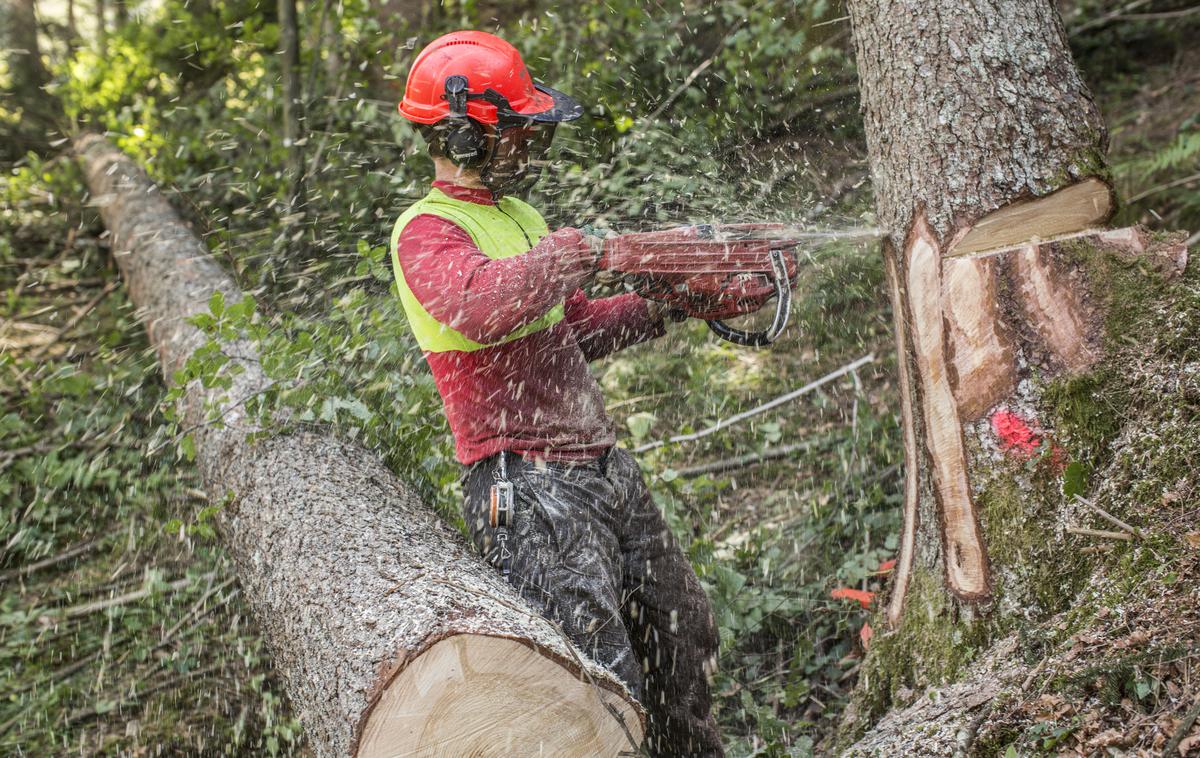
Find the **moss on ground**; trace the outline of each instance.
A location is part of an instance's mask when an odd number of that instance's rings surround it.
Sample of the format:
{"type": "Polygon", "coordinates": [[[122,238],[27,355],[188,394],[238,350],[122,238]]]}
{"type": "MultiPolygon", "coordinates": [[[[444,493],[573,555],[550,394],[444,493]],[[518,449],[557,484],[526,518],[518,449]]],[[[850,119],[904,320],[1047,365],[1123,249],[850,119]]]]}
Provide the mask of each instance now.
{"type": "MultiPolygon", "coordinates": [[[[1062,499],[1053,462],[1048,459],[1039,461],[1024,488],[1012,471],[1002,471],[982,488],[975,501],[980,512],[985,542],[993,569],[993,606],[1004,610],[994,615],[1009,620],[1017,610],[1025,620],[1042,619],[1064,609],[1087,578],[1087,565],[1070,551],[1064,551],[1058,522],[1062,499]]],[[[997,621],[992,629],[995,634],[1005,634],[1011,625],[997,621]]]]}
{"type": "MultiPolygon", "coordinates": [[[[986,617],[959,613],[957,607],[945,592],[941,578],[924,569],[913,568],[901,622],[896,631],[876,634],[863,663],[851,710],[853,717],[844,721],[837,736],[838,752],[860,736],[866,727],[893,706],[904,704],[925,688],[955,680],[992,638],[992,624],[986,617]]],[[[876,626],[885,629],[883,618],[876,618],[876,626]]]]}
{"type": "Polygon", "coordinates": [[[1049,428],[1053,429],[1057,440],[1068,448],[1071,460],[1080,462],[1090,471],[1095,470],[1100,464],[1112,441],[1120,430],[1120,414],[1128,400],[1128,390],[1119,379],[1119,375],[1110,368],[1103,367],[1087,374],[1051,381],[1042,392],[1042,405],[1049,428]]]}

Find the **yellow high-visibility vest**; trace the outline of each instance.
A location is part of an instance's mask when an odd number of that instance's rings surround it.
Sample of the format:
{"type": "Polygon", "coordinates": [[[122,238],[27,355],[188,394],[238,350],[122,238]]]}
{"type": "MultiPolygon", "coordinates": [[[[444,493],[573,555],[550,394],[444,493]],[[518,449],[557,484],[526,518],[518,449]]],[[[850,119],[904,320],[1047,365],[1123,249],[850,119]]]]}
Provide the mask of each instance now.
{"type": "Polygon", "coordinates": [[[408,286],[396,254],[399,237],[406,225],[419,214],[432,214],[452,222],[467,232],[478,247],[488,258],[501,259],[525,253],[549,231],[544,219],[532,206],[516,198],[502,197],[495,206],[455,199],[434,187],[428,195],[407,209],[396,221],[391,236],[390,253],[399,293],[408,321],[421,348],[429,352],[471,351],[508,342],[549,327],[564,318],[563,304],[559,303],[536,320],[517,329],[494,343],[484,344],[472,340],[450,326],[440,322],[426,311],[408,286]]]}

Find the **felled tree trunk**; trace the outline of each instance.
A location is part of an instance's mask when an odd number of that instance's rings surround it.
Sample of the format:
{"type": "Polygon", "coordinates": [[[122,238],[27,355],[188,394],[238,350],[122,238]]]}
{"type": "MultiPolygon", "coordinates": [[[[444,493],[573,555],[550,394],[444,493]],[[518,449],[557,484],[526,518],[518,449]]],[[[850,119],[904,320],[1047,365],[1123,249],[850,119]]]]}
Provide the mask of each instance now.
{"type": "MultiPolygon", "coordinates": [[[[250,343],[238,342],[220,346],[240,369],[228,391],[189,383],[180,404],[182,426],[195,436],[196,461],[213,501],[224,503],[217,517],[218,529],[311,744],[321,756],[494,756],[511,755],[610,756],[636,747],[644,730],[640,709],[612,676],[577,652],[556,628],[524,604],[494,572],[475,557],[458,534],[440,522],[372,453],[322,434],[294,433],[248,442],[245,435],[258,431],[242,403],[269,386],[250,343]]],[[[241,299],[237,288],[140,169],[102,138],[90,134],[74,143],[92,195],[111,231],[115,257],[168,379],[206,339],[187,319],[208,310],[209,297],[220,291],[228,304],[241,299]]]]}
{"type": "Polygon", "coordinates": [[[944,0],[849,0],[871,167],[894,315],[906,463],[903,528],[893,584],[885,611],[888,630],[876,637],[859,687],[863,694],[850,716],[859,732],[892,703],[898,682],[947,681],[1023,613],[1050,611],[1039,601],[1035,578],[1046,567],[1028,559],[1028,546],[1013,547],[1012,534],[1026,534],[1029,523],[1044,524],[1056,505],[1044,482],[1059,481],[1069,462],[1039,408],[1043,387],[1089,370],[1106,355],[1105,311],[1086,264],[1091,255],[1150,256],[1170,275],[1187,259],[1180,245],[1152,245],[1139,230],[1101,233],[1116,204],[1104,157],[1107,133],[1096,107],[1071,58],[1058,12],[1048,0],[999,2],[944,0]],[[1046,466],[1040,480],[1014,473],[1014,468],[1046,466]]]}

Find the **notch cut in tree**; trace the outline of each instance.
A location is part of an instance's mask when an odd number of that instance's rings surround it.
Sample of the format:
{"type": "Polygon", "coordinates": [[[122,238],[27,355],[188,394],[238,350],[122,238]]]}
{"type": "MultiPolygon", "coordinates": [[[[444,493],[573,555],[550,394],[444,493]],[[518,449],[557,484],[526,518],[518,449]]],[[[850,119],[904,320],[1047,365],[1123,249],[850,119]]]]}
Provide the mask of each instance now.
{"type": "MultiPolygon", "coordinates": [[[[180,402],[180,424],[195,436],[196,462],[214,502],[233,497],[216,515],[217,528],[312,747],[320,756],[609,755],[636,749],[644,730],[641,709],[612,675],[585,657],[473,553],[462,537],[440,521],[372,453],[327,435],[289,432],[248,443],[248,433],[263,432],[245,410],[244,401],[269,387],[251,343],[242,341],[220,345],[238,369],[228,390],[190,382],[180,402]]],[[[114,255],[168,380],[207,339],[187,318],[207,311],[209,298],[219,291],[228,303],[241,299],[237,288],[142,171],[102,137],[87,134],[74,142],[93,199],[112,234],[114,255]]]]}

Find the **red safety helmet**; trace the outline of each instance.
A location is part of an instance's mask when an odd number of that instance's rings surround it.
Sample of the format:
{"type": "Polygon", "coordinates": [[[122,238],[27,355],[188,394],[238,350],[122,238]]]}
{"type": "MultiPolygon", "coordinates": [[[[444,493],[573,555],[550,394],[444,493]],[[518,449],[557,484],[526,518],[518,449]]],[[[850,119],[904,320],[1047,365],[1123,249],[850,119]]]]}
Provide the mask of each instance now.
{"type": "Polygon", "coordinates": [[[418,124],[434,124],[449,116],[463,114],[453,112],[449,97],[453,96],[452,89],[463,87],[458,78],[465,78],[465,115],[480,123],[487,124],[571,121],[583,114],[583,107],[569,96],[533,80],[516,48],[499,37],[486,32],[469,30],[450,33],[436,39],[420,52],[410,70],[403,99],[399,106],[400,115],[418,124]]]}

